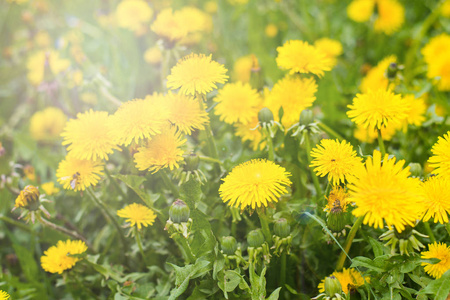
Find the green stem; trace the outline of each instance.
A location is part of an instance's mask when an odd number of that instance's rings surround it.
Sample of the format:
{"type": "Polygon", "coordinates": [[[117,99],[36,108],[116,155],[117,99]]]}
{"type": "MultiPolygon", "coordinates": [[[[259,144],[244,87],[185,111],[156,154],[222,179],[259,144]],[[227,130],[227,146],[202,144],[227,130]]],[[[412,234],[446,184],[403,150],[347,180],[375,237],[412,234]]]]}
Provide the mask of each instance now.
{"type": "Polygon", "coordinates": [[[199,159],[202,161],[216,163],[220,165],[224,164],[219,160],[214,158],[213,158],[205,156],[199,156],[199,159]]]}
{"type": "Polygon", "coordinates": [[[308,163],[308,167],[310,170],[311,175],[316,192],[317,195],[316,195],[318,199],[322,194],[322,190],[321,190],[319,181],[314,171],[310,166],[312,160],[310,152],[311,152],[311,147],[310,138],[308,133],[306,133],[305,136],[305,143],[307,155],[308,163]]]}
{"type": "Polygon", "coordinates": [[[145,264],[147,264],[146,259],[146,257],[143,248],[142,244],[139,230],[138,230],[136,226],[134,229],[135,232],[134,233],[136,238],[136,242],[138,246],[139,250],[145,264]]]}
{"type": "Polygon", "coordinates": [[[385,147],[381,132],[381,129],[377,128],[378,136],[378,142],[381,154],[382,159],[383,159],[386,153],[385,147]]]}
{"type": "Polygon", "coordinates": [[[329,135],[340,140],[340,141],[345,140],[340,134],[335,131],[325,124],[321,122],[320,122],[317,124],[320,129],[321,129],[329,135]]]}
{"type": "Polygon", "coordinates": [[[167,75],[169,67],[171,52],[170,50],[166,49],[165,50],[166,52],[162,61],[161,70],[160,76],[161,86],[162,91],[166,90],[165,80],[166,80],[167,75]]]}
{"type": "Polygon", "coordinates": [[[37,215],[37,220],[42,224],[47,227],[60,232],[68,236],[76,239],[85,242],[88,247],[88,248],[93,249],[92,245],[89,243],[85,237],[74,231],[72,231],[63,227],[53,223],[47,220],[38,214],[37,215]]]}
{"type": "MultiPolygon", "coordinates": [[[[218,154],[216,144],[214,139],[212,130],[209,122],[208,122],[205,127],[205,131],[207,139],[207,143],[209,152],[209,155],[213,158],[218,160],[218,154]]],[[[206,102],[206,95],[197,93],[196,98],[198,99],[200,108],[201,110],[205,110],[204,103],[205,100],[206,102]]]]}
{"type": "Polygon", "coordinates": [[[448,233],[450,236],[450,223],[447,223],[445,226],[448,233]]]}
{"type": "Polygon", "coordinates": [[[8,217],[1,215],[0,216],[0,220],[15,226],[23,230],[31,233],[33,231],[31,228],[24,224],[18,221],[12,219],[8,217]]]}
{"type": "Polygon", "coordinates": [[[180,249],[185,257],[185,258],[188,263],[194,263],[196,260],[195,256],[194,256],[188,243],[187,244],[187,240],[180,234],[175,234],[175,235],[173,238],[180,248],[180,249]]]}
{"type": "Polygon", "coordinates": [[[269,132],[267,128],[263,128],[262,130],[264,135],[265,135],[267,144],[268,146],[268,160],[273,161],[274,161],[275,156],[274,153],[274,149],[272,137],[271,137],[269,132]]]}
{"type": "Polygon", "coordinates": [[[118,233],[123,247],[124,252],[125,251],[127,243],[124,236],[122,232],[122,228],[120,226],[117,221],[111,213],[108,208],[95,194],[91,187],[90,187],[86,189],[86,190],[90,197],[89,197],[100,210],[101,210],[105,217],[107,221],[113,225],[118,233]]]}
{"type": "Polygon", "coordinates": [[[263,233],[267,242],[268,242],[269,246],[272,246],[272,235],[270,232],[270,230],[265,209],[258,208],[257,211],[263,233]]]}
{"type": "Polygon", "coordinates": [[[160,176],[167,188],[169,188],[175,198],[179,198],[179,193],[178,189],[172,181],[168,176],[166,170],[161,170],[158,172],[160,176]]]}
{"type": "Polygon", "coordinates": [[[344,245],[344,251],[342,251],[338,259],[337,265],[336,266],[336,270],[338,271],[342,270],[343,267],[348,253],[352,244],[354,238],[364,219],[363,215],[356,220],[351,229],[348,235],[344,245]]]}
{"type": "Polygon", "coordinates": [[[280,287],[284,288],[286,280],[286,266],[287,256],[285,251],[283,251],[281,255],[280,270],[280,287]]]}
{"type": "Polygon", "coordinates": [[[437,242],[436,241],[434,234],[431,229],[430,224],[427,222],[425,222],[423,223],[426,231],[429,237],[431,243],[437,242]]]}
{"type": "Polygon", "coordinates": [[[112,183],[115,188],[119,193],[122,196],[123,200],[127,199],[127,197],[123,191],[120,187],[114,177],[113,179],[110,173],[106,167],[104,169],[107,176],[112,183]]]}

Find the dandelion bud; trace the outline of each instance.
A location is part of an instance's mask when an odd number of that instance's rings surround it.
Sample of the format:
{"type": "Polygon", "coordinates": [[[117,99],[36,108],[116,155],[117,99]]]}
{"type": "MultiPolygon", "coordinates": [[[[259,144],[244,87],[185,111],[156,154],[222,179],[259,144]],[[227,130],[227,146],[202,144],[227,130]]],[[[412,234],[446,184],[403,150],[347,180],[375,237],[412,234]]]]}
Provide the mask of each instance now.
{"type": "Polygon", "coordinates": [[[194,171],[198,169],[198,167],[200,159],[198,155],[194,153],[190,153],[189,155],[185,156],[185,161],[184,170],[187,171],[194,171]]]}
{"type": "Polygon", "coordinates": [[[388,66],[387,73],[387,78],[390,80],[392,80],[396,78],[396,75],[399,68],[398,67],[397,63],[392,63],[388,66]]]}
{"type": "Polygon", "coordinates": [[[250,78],[250,85],[254,88],[259,91],[263,88],[264,84],[264,78],[262,70],[255,55],[252,54],[252,64],[250,78]]]}
{"type": "Polygon", "coordinates": [[[306,126],[314,122],[314,116],[312,111],[308,109],[306,109],[301,112],[299,120],[300,125],[302,125],[306,126]]]}
{"type": "Polygon", "coordinates": [[[290,233],[290,226],[285,218],[279,218],[274,224],[274,234],[282,238],[286,238],[290,233]]]}
{"type": "Polygon", "coordinates": [[[237,249],[237,244],[235,238],[231,236],[226,236],[222,238],[221,248],[224,254],[229,255],[234,255],[237,249]]]}
{"type": "Polygon", "coordinates": [[[347,224],[347,216],[346,212],[341,211],[339,212],[330,212],[327,218],[327,226],[329,230],[335,233],[337,233],[342,232],[347,224]]]}
{"type": "Polygon", "coordinates": [[[422,166],[418,163],[411,163],[408,165],[410,168],[411,176],[414,177],[421,177],[423,175],[423,171],[422,166]]]}
{"type": "Polygon", "coordinates": [[[342,292],[342,288],[340,283],[338,279],[334,276],[330,276],[325,278],[324,286],[326,295],[329,297],[333,297],[336,294],[341,294],[342,292]]]}
{"type": "Polygon", "coordinates": [[[265,107],[258,112],[258,119],[261,124],[268,124],[274,121],[274,117],[273,114],[269,108],[265,107]]]}
{"type": "Polygon", "coordinates": [[[250,247],[256,248],[261,246],[265,241],[262,231],[260,229],[256,229],[249,232],[247,236],[247,241],[250,247]]]}
{"type": "Polygon", "coordinates": [[[40,204],[39,199],[40,193],[37,187],[30,185],[28,185],[22,190],[17,198],[16,197],[15,203],[15,207],[19,207],[34,211],[38,210],[40,204]]]}
{"type": "Polygon", "coordinates": [[[179,223],[186,222],[189,220],[190,210],[189,208],[183,200],[177,199],[172,205],[169,210],[169,216],[171,220],[175,223],[179,223]]]}

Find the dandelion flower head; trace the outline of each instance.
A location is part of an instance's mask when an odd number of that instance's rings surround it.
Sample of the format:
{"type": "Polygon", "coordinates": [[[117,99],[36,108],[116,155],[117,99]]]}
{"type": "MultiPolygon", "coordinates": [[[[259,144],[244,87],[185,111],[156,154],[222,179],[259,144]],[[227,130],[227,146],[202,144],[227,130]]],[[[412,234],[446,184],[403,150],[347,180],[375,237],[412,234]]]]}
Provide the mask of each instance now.
{"type": "Polygon", "coordinates": [[[95,160],[102,159],[107,160],[109,154],[113,153],[113,149],[119,149],[116,143],[117,138],[114,135],[112,131],[112,119],[107,112],[99,111],[93,111],[92,109],[84,113],[78,113],[76,119],[72,119],[67,122],[62,135],[65,140],[61,143],[67,146],[68,153],[76,158],[81,159],[95,160]]]}
{"type": "Polygon", "coordinates": [[[450,35],[446,33],[441,34],[430,39],[430,40],[421,51],[424,57],[424,59],[428,67],[427,74],[428,78],[436,80],[438,89],[442,91],[450,91],[450,57],[448,54],[450,51],[450,35]]]}
{"type": "Polygon", "coordinates": [[[434,144],[431,151],[433,155],[429,158],[428,162],[429,162],[431,168],[434,168],[433,173],[444,176],[450,178],[450,130],[442,137],[438,137],[438,141],[434,144]]]}
{"type": "Polygon", "coordinates": [[[40,186],[45,194],[48,196],[54,195],[55,194],[59,192],[61,190],[57,187],[55,187],[55,183],[53,182],[48,182],[41,184],[41,186],[40,186]]]}
{"type": "Polygon", "coordinates": [[[240,137],[243,142],[249,141],[251,148],[255,151],[263,149],[267,145],[260,130],[256,128],[259,123],[258,116],[254,115],[250,123],[246,124],[239,123],[235,124],[235,131],[236,135],[240,137]]]}
{"type": "Polygon", "coordinates": [[[415,98],[414,94],[409,94],[404,96],[405,101],[409,104],[409,109],[407,112],[407,116],[405,120],[404,121],[404,128],[408,125],[412,125],[419,126],[426,120],[425,115],[427,108],[427,107],[423,98],[415,98]]]}
{"type": "Polygon", "coordinates": [[[58,168],[56,172],[57,181],[66,189],[77,191],[81,191],[85,189],[90,186],[95,186],[98,182],[103,174],[103,170],[104,166],[101,161],[94,161],[83,159],[79,159],[69,155],[59,163],[58,168]]]}
{"type": "Polygon", "coordinates": [[[375,31],[384,33],[388,35],[392,35],[393,33],[398,31],[403,24],[405,19],[405,11],[403,6],[396,0],[377,0],[377,9],[378,15],[374,23],[374,27],[375,31]]]}
{"type": "Polygon", "coordinates": [[[319,76],[323,76],[325,71],[331,70],[332,60],[328,57],[326,53],[304,41],[296,40],[289,40],[282,46],[277,48],[278,55],[276,61],[279,68],[289,70],[290,74],[299,73],[311,73],[319,76]]]}
{"type": "Polygon", "coordinates": [[[212,55],[206,56],[203,54],[196,54],[192,53],[179,60],[177,64],[171,69],[171,73],[167,78],[167,87],[171,89],[176,89],[180,88],[180,93],[193,95],[200,94],[205,94],[217,88],[216,83],[225,83],[229,77],[226,74],[227,70],[224,66],[212,60],[212,55]]]}
{"type": "Polygon", "coordinates": [[[160,37],[172,43],[176,43],[186,36],[188,32],[187,24],[182,23],[184,19],[180,16],[180,12],[178,11],[173,12],[172,8],[166,8],[159,12],[155,20],[151,26],[151,30],[157,34],[160,37]]]}
{"type": "Polygon", "coordinates": [[[144,59],[147,63],[151,64],[156,65],[160,63],[162,59],[162,52],[159,46],[154,46],[147,49],[144,54],[144,59]]]}
{"type": "Polygon", "coordinates": [[[389,159],[387,153],[382,159],[380,151],[375,150],[372,157],[368,158],[365,163],[365,167],[359,170],[348,186],[349,192],[348,201],[354,203],[356,207],[352,212],[357,217],[364,216],[363,223],[376,228],[384,228],[384,221],[389,227],[394,226],[398,232],[402,232],[407,225],[414,227],[416,220],[420,219],[423,213],[423,208],[422,204],[423,198],[420,189],[420,180],[416,178],[410,178],[409,167],[402,169],[405,161],[401,160],[396,163],[396,158],[389,159]]]}
{"type": "Polygon", "coordinates": [[[389,90],[387,91],[383,89],[379,89],[375,91],[370,90],[366,93],[356,95],[352,104],[347,106],[351,109],[346,113],[350,119],[358,125],[361,125],[366,128],[375,128],[380,129],[384,126],[385,127],[395,124],[399,127],[404,119],[405,119],[410,108],[410,104],[405,99],[389,90]]]}
{"type": "Polygon", "coordinates": [[[425,210],[427,210],[423,218],[424,223],[432,218],[436,224],[438,222],[442,224],[449,223],[449,219],[448,216],[450,212],[450,200],[448,196],[448,192],[450,192],[450,177],[440,176],[429,177],[429,179],[421,185],[424,195],[424,199],[423,203],[425,210]]]}
{"type": "Polygon", "coordinates": [[[2,290],[0,290],[0,300],[6,300],[10,299],[10,295],[6,292],[2,290]]]}
{"type": "Polygon", "coordinates": [[[80,258],[72,257],[68,255],[80,254],[84,253],[87,249],[86,244],[82,241],[78,240],[76,241],[68,240],[66,241],[58,241],[56,246],[51,247],[45,251],[43,256],[41,256],[41,265],[44,270],[51,273],[55,273],[62,274],[63,271],[73,268],[78,261],[80,261],[80,258]]]}
{"type": "Polygon", "coordinates": [[[133,203],[120,210],[117,211],[117,215],[122,218],[127,218],[126,222],[129,222],[131,227],[136,225],[139,230],[143,227],[142,226],[146,227],[149,225],[153,225],[154,221],[156,217],[155,213],[147,207],[141,204],[133,203]]]}
{"type": "Polygon", "coordinates": [[[236,81],[240,81],[244,83],[248,83],[250,81],[251,71],[251,70],[253,66],[253,55],[246,55],[248,56],[243,56],[239,58],[234,62],[233,69],[233,79],[236,81]]]}
{"type": "Polygon", "coordinates": [[[347,210],[348,201],[347,200],[348,194],[344,188],[340,186],[334,186],[330,192],[329,196],[325,198],[327,199],[327,205],[325,206],[324,211],[328,212],[332,212],[337,209],[344,212],[347,210]]]}
{"type": "Polygon", "coordinates": [[[384,89],[393,88],[394,84],[389,85],[389,81],[387,77],[387,72],[388,68],[391,63],[397,63],[397,57],[392,55],[385,58],[381,61],[374,67],[368,71],[366,75],[361,82],[360,89],[363,93],[367,93],[370,90],[384,89]]]}
{"type": "Polygon", "coordinates": [[[375,5],[375,0],[354,0],[348,5],[347,10],[347,14],[350,19],[356,22],[362,23],[363,22],[369,21],[369,20],[373,13],[375,5]]]}
{"type": "Polygon", "coordinates": [[[314,42],[314,46],[321,51],[326,54],[326,56],[330,59],[330,63],[331,67],[335,66],[337,62],[337,57],[341,55],[343,52],[343,48],[341,43],[337,40],[332,39],[328,38],[323,38],[319,39],[314,42]]]}
{"type": "Polygon", "coordinates": [[[435,278],[438,279],[446,272],[450,269],[450,247],[443,243],[439,243],[435,242],[428,245],[429,250],[421,252],[421,259],[429,259],[436,258],[441,261],[435,264],[423,262],[422,264],[426,273],[435,278]]]}
{"type": "Polygon", "coordinates": [[[48,107],[44,109],[33,114],[30,120],[30,128],[29,126],[30,133],[33,139],[37,141],[53,141],[59,139],[67,120],[66,116],[61,109],[54,107],[48,107]]]}
{"type": "Polygon", "coordinates": [[[54,50],[48,50],[46,51],[42,50],[32,54],[28,59],[27,62],[28,75],[27,76],[30,82],[34,85],[39,85],[43,81],[46,70],[54,75],[58,74],[70,66],[70,60],[60,58],[58,52],[54,50]]]}
{"type": "MultiPolygon", "coordinates": [[[[376,140],[378,136],[378,132],[377,129],[373,128],[365,128],[365,127],[361,125],[357,125],[354,132],[354,137],[358,139],[359,141],[367,143],[372,143],[376,140]]],[[[399,126],[394,125],[386,127],[383,127],[380,129],[381,133],[381,135],[384,141],[389,141],[394,137],[396,133],[399,129],[399,126]]]]}
{"type": "Polygon", "coordinates": [[[18,196],[15,201],[15,207],[27,208],[31,205],[35,203],[39,203],[39,199],[40,193],[37,187],[36,187],[32,185],[28,185],[22,190],[20,192],[18,196]]]}
{"type": "Polygon", "coordinates": [[[149,22],[153,14],[153,11],[146,1],[142,0],[122,0],[118,5],[116,9],[116,16],[117,22],[119,27],[122,27],[138,33],[143,31],[144,25],[149,22]]]}
{"type": "MultiPolygon", "coordinates": [[[[364,280],[366,281],[370,281],[368,277],[363,278],[361,274],[356,270],[352,268],[347,269],[343,268],[342,272],[336,271],[329,276],[333,276],[338,279],[339,283],[341,284],[342,290],[346,295],[351,291],[356,289],[364,284],[364,280]]],[[[324,284],[325,282],[325,278],[319,283],[318,288],[320,293],[325,293],[325,288],[324,284]]]]}
{"type": "Polygon", "coordinates": [[[291,186],[291,181],[287,178],[291,175],[283,168],[271,161],[259,159],[253,159],[253,160],[243,163],[233,168],[229,174],[224,179],[219,189],[219,193],[223,201],[230,206],[239,207],[243,210],[247,207],[254,209],[257,207],[266,207],[273,202],[278,202],[278,198],[282,195],[287,193],[287,186],[291,186]]]}

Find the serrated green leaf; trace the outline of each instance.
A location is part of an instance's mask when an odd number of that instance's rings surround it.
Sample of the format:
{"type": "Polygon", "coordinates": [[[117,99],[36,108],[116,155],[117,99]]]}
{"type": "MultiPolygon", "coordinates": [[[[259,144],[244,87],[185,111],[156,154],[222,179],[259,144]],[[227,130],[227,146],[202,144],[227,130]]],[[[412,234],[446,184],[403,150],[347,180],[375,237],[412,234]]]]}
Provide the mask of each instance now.
{"type": "Polygon", "coordinates": [[[374,252],[375,257],[381,256],[384,254],[384,250],[385,246],[383,244],[371,237],[369,237],[369,242],[374,252]]]}
{"type": "Polygon", "coordinates": [[[428,294],[434,295],[434,300],[446,300],[450,292],[450,270],[447,271],[447,272],[443,274],[440,278],[433,281],[428,284],[423,290],[419,291],[419,295],[428,294]]]}
{"type": "Polygon", "coordinates": [[[13,244],[13,248],[21,266],[21,268],[25,276],[29,281],[34,282],[38,279],[38,267],[35,260],[33,256],[33,252],[32,252],[28,249],[19,245],[20,244],[13,244]]]}
{"type": "Polygon", "coordinates": [[[385,270],[385,269],[378,266],[370,259],[366,257],[359,256],[354,258],[353,259],[351,266],[352,267],[363,267],[379,272],[384,272],[385,270]]]}

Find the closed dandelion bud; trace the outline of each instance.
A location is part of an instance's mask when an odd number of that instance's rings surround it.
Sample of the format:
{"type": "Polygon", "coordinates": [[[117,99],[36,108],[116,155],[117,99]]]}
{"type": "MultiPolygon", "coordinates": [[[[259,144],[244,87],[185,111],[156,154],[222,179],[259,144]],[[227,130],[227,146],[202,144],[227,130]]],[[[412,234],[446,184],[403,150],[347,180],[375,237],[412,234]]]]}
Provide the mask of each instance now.
{"type": "Polygon", "coordinates": [[[194,153],[190,153],[189,155],[185,156],[185,161],[184,170],[187,171],[194,171],[198,169],[198,167],[200,159],[198,155],[194,153]]]}
{"type": "Polygon", "coordinates": [[[342,287],[339,281],[336,277],[332,276],[330,276],[325,278],[324,286],[326,295],[329,297],[333,297],[336,294],[341,294],[342,292],[342,287]]]}
{"type": "Polygon", "coordinates": [[[249,246],[255,248],[260,247],[265,241],[262,231],[260,229],[256,229],[249,232],[247,236],[247,241],[249,246]]]}
{"type": "Polygon", "coordinates": [[[274,224],[274,234],[282,238],[286,238],[290,233],[290,226],[285,218],[279,218],[274,224]]]}
{"type": "Polygon", "coordinates": [[[258,113],[258,119],[260,124],[269,124],[274,121],[274,117],[272,112],[269,108],[265,107],[263,107],[258,113]]]}
{"type": "Polygon", "coordinates": [[[306,109],[301,112],[299,120],[299,124],[302,125],[306,126],[314,122],[314,116],[312,111],[308,109],[306,109]]]}
{"type": "Polygon", "coordinates": [[[186,222],[189,220],[190,210],[189,208],[183,200],[177,199],[172,205],[169,210],[169,214],[170,220],[171,220],[175,223],[179,223],[186,222]]]}
{"type": "Polygon", "coordinates": [[[19,207],[29,209],[27,210],[35,211],[39,209],[40,203],[39,199],[40,193],[37,187],[30,185],[28,185],[22,190],[17,198],[16,197],[15,203],[15,207],[19,207]]]}
{"type": "Polygon", "coordinates": [[[418,163],[411,163],[408,165],[410,168],[411,176],[414,177],[421,177],[423,175],[423,171],[422,166],[418,163]]]}
{"type": "Polygon", "coordinates": [[[234,255],[237,249],[237,244],[235,238],[231,236],[226,236],[222,238],[221,248],[224,254],[229,255],[234,255]]]}
{"type": "Polygon", "coordinates": [[[399,68],[398,67],[397,63],[390,63],[387,70],[387,76],[389,80],[391,80],[395,79],[399,68]]]}

